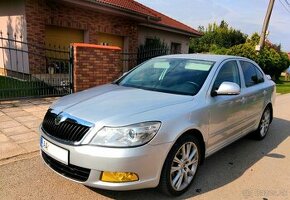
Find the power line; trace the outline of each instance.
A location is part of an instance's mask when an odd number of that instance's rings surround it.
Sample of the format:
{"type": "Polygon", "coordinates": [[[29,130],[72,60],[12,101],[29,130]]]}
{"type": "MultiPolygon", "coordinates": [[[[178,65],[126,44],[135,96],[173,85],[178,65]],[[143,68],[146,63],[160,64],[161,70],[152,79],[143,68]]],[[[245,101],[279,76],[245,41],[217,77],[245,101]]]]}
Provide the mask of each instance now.
{"type": "MultiPolygon", "coordinates": [[[[288,13],[290,13],[290,11],[288,7],[284,4],[283,5],[282,0],[279,0],[279,1],[288,13]]],[[[285,0],[285,2],[286,2],[286,1],[285,0]]],[[[288,3],[289,3],[289,2],[288,1],[288,3]]],[[[290,7],[290,4],[289,5],[290,7]]]]}

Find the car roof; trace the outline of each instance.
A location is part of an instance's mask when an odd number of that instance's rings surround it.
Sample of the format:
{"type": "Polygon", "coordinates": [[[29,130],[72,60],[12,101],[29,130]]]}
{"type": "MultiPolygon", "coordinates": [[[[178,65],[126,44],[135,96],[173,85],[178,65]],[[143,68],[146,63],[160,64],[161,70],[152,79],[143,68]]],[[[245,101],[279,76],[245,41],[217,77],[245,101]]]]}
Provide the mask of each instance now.
{"type": "Polygon", "coordinates": [[[245,59],[245,58],[237,56],[226,55],[222,55],[204,54],[175,54],[171,55],[160,56],[157,58],[177,58],[190,59],[205,60],[217,62],[222,62],[223,60],[230,59],[241,59],[241,58],[245,59]]]}

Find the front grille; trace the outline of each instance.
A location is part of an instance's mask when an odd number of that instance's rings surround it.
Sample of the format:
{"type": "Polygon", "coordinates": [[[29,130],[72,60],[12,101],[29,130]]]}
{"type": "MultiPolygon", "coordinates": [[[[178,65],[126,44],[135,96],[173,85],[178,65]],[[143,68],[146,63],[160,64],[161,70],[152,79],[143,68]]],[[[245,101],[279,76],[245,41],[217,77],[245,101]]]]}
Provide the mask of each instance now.
{"type": "Polygon", "coordinates": [[[43,159],[52,169],[61,174],[69,178],[76,180],[76,181],[85,182],[88,178],[91,170],[86,168],[79,167],[71,164],[67,165],[64,164],[52,158],[42,151],[42,155],[43,159]]]}
{"type": "Polygon", "coordinates": [[[45,116],[42,124],[42,128],[45,132],[51,136],[55,137],[55,138],[69,142],[77,142],[81,140],[88,131],[90,127],[76,123],[76,120],[68,118],[64,121],[62,122],[58,125],[55,124],[55,118],[58,116],[50,110],[48,110],[45,116]]]}

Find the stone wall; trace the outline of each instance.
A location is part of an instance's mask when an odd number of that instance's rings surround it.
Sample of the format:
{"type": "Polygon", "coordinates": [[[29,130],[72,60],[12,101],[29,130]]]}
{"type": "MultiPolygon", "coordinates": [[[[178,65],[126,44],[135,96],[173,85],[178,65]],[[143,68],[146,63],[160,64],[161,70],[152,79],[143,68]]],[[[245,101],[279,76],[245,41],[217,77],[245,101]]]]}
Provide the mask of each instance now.
{"type": "Polygon", "coordinates": [[[92,87],[112,82],[119,77],[122,73],[121,49],[119,47],[107,46],[79,43],[72,44],[74,53],[73,72],[73,84],[74,92],[76,92],[92,87]]]}

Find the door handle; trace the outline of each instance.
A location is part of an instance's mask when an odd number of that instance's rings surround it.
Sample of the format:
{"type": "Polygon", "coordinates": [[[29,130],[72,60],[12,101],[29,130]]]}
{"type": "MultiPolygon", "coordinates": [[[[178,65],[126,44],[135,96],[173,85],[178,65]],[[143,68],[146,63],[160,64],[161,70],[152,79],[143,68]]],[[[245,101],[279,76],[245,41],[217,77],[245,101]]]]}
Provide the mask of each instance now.
{"type": "Polygon", "coordinates": [[[239,99],[239,103],[240,101],[243,105],[246,101],[246,99],[247,98],[243,97],[239,99]]]}
{"type": "Polygon", "coordinates": [[[267,91],[265,89],[263,92],[264,97],[267,93],[267,91]]]}

